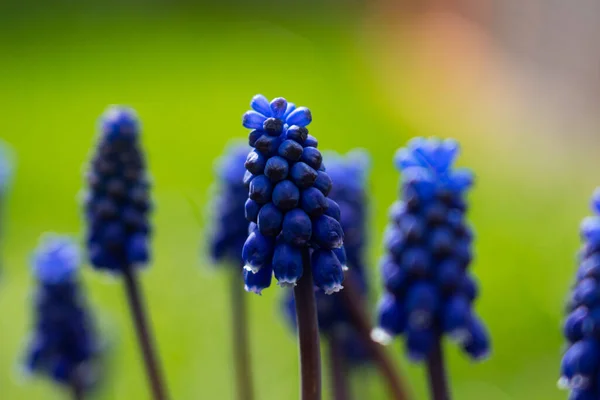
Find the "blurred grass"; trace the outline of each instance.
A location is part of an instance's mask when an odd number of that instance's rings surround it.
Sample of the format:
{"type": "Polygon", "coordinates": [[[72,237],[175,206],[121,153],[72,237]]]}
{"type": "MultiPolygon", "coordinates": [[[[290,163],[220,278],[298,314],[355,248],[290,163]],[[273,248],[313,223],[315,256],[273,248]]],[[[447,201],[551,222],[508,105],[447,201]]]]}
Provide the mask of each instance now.
{"type": "MultiPolygon", "coordinates": [[[[229,345],[227,279],[198,254],[204,230],[196,215],[207,203],[207,189],[212,181],[212,163],[231,138],[246,136],[239,120],[253,94],[282,95],[298,104],[310,106],[315,119],[311,131],[319,138],[322,148],[346,151],[359,145],[373,153],[373,198],[372,275],[377,281],[376,260],[380,253],[379,239],[386,222],[386,208],[397,195],[397,174],[391,166],[392,152],[414,134],[430,134],[419,129],[419,121],[411,118],[412,111],[426,119],[424,110],[393,109],[371,60],[364,60],[364,40],[355,16],[327,12],[311,19],[274,17],[274,10],[219,14],[140,7],[112,12],[97,6],[4,13],[0,41],[1,135],[18,153],[18,171],[9,200],[0,299],[0,385],[3,400],[66,398],[45,381],[19,382],[16,366],[30,324],[28,254],[43,231],[82,233],[77,197],[82,185],[82,170],[94,141],[96,119],[108,103],[126,103],[137,109],[144,123],[144,140],[155,182],[155,256],[153,266],[142,276],[173,398],[234,398],[229,345]]],[[[577,223],[587,212],[587,199],[598,180],[581,170],[599,166],[597,161],[562,148],[560,162],[544,155],[544,144],[516,135],[510,146],[496,146],[493,141],[494,126],[483,137],[459,132],[458,126],[439,126],[438,132],[458,133],[465,151],[460,163],[474,167],[480,179],[472,197],[472,220],[478,233],[475,271],[483,285],[478,309],[493,333],[494,353],[488,362],[474,366],[448,344],[453,385],[458,399],[559,399],[565,396],[555,389],[561,348],[560,323],[563,301],[573,270],[577,223]]],[[[252,338],[258,393],[260,399],[295,399],[298,373],[295,342],[279,314],[279,290],[273,286],[262,298],[250,297],[252,338]]],[[[111,347],[107,384],[100,399],[148,398],[121,286],[85,269],[84,280],[111,347]]],[[[419,399],[424,398],[422,372],[417,366],[406,367],[419,399]]],[[[371,398],[385,398],[381,387],[372,387],[371,398]]],[[[411,92],[394,94],[409,105],[411,92]]],[[[402,360],[402,350],[395,346],[392,350],[402,360]]]]}

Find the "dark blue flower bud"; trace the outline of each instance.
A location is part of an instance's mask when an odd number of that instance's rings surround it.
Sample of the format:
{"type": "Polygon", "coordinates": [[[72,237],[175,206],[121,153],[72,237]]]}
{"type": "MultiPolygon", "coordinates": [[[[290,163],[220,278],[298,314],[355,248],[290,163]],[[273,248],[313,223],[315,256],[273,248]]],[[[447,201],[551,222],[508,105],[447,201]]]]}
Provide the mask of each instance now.
{"type": "Polygon", "coordinates": [[[406,300],[405,306],[408,314],[409,322],[409,326],[418,329],[430,328],[434,321],[435,314],[439,307],[440,299],[435,287],[435,286],[428,283],[421,282],[417,282],[407,289],[406,300]]]}
{"type": "Polygon", "coordinates": [[[273,239],[265,236],[256,230],[255,232],[250,233],[243,247],[242,256],[245,264],[244,268],[249,270],[255,273],[259,271],[261,267],[269,263],[273,254],[273,239]]]}
{"type": "Polygon", "coordinates": [[[245,217],[248,221],[253,222],[257,222],[258,215],[260,210],[262,206],[258,203],[255,201],[251,199],[247,199],[245,203],[245,217]]]}
{"type": "Polygon", "coordinates": [[[322,171],[318,171],[317,176],[317,177],[314,183],[314,187],[320,190],[325,196],[329,195],[333,185],[332,181],[329,175],[326,173],[322,171]]]}
{"type": "Polygon", "coordinates": [[[273,257],[273,267],[275,278],[277,279],[280,286],[295,286],[298,279],[300,279],[303,273],[303,261],[302,250],[295,246],[290,245],[286,243],[280,243],[275,247],[275,251],[273,257]]]}
{"type": "Polygon", "coordinates": [[[347,264],[347,256],[344,245],[342,247],[334,249],[333,250],[334,253],[338,259],[341,265],[343,270],[344,270],[348,269],[347,264]]]}
{"type": "Polygon", "coordinates": [[[300,204],[303,210],[311,217],[317,217],[323,214],[328,206],[327,199],[323,193],[314,187],[311,187],[303,191],[302,190],[300,204]]]}
{"type": "Polygon", "coordinates": [[[420,362],[426,359],[432,348],[436,339],[436,335],[432,328],[420,328],[409,326],[406,330],[406,347],[409,359],[415,362],[420,362]]]}
{"type": "Polygon", "coordinates": [[[318,170],[322,163],[322,156],[319,150],[314,147],[305,147],[302,156],[301,160],[313,169],[318,170]]]}
{"type": "Polygon", "coordinates": [[[248,171],[247,170],[244,174],[243,179],[243,183],[246,188],[249,188],[250,184],[250,182],[254,179],[255,175],[248,171]]]}
{"type": "Polygon", "coordinates": [[[317,245],[325,249],[334,249],[342,246],[344,235],[340,223],[333,218],[326,215],[323,215],[314,220],[313,225],[313,232],[312,239],[317,245]]]}
{"type": "MultiPolygon", "coordinates": [[[[446,255],[451,254],[454,244],[454,235],[450,230],[446,228],[441,227],[432,230],[431,234],[430,243],[430,247],[433,254],[437,256],[442,256],[446,255]]],[[[467,244],[465,247],[467,253],[471,247],[467,244]]],[[[470,260],[470,256],[468,256],[469,262],[470,260]]]]}
{"type": "Polygon", "coordinates": [[[278,154],[282,157],[288,160],[293,162],[298,161],[302,158],[303,148],[300,144],[293,140],[288,139],[288,140],[283,141],[278,150],[278,154]]]}
{"type": "Polygon", "coordinates": [[[403,251],[401,259],[401,264],[410,276],[415,277],[425,277],[430,274],[432,261],[431,258],[426,250],[422,248],[408,248],[403,251]]]}
{"type": "Polygon", "coordinates": [[[386,228],[384,235],[384,243],[385,247],[390,254],[396,258],[399,259],[403,258],[404,254],[404,250],[407,248],[405,236],[401,230],[395,226],[391,225],[386,228]]]}
{"type": "MultiPolygon", "coordinates": [[[[399,303],[395,296],[387,292],[381,299],[378,306],[378,328],[391,337],[402,334],[406,328],[407,324],[407,317],[404,308],[399,303]]],[[[379,341],[384,343],[387,341],[385,337],[381,336],[379,341]]]]}
{"type": "Polygon", "coordinates": [[[341,219],[341,215],[340,208],[337,202],[330,198],[327,198],[327,202],[328,204],[325,210],[325,215],[327,215],[335,219],[338,223],[341,219]]]}
{"type": "Polygon", "coordinates": [[[288,162],[283,158],[279,156],[273,156],[267,161],[264,173],[272,182],[278,182],[284,179],[288,176],[289,169],[288,162]]]}
{"type": "Polygon", "coordinates": [[[273,99],[270,104],[271,114],[274,118],[281,119],[284,115],[287,109],[288,104],[286,100],[287,99],[281,98],[283,97],[279,97],[274,99],[273,99]]]}
{"type": "Polygon", "coordinates": [[[266,203],[260,210],[258,214],[257,223],[260,233],[266,236],[277,236],[281,230],[282,225],[283,221],[283,213],[272,203],[266,203]]]}
{"type": "Polygon", "coordinates": [[[587,318],[588,318],[588,309],[585,307],[578,307],[568,315],[564,325],[563,333],[569,342],[575,342],[583,339],[584,335],[584,330],[583,328],[587,318]]]}
{"type": "Polygon", "coordinates": [[[265,116],[255,111],[248,111],[243,115],[242,124],[243,126],[249,129],[262,129],[264,121],[267,120],[265,116]]]}
{"type": "Polygon", "coordinates": [[[590,307],[595,305],[600,302],[600,288],[598,284],[594,279],[590,278],[586,278],[578,283],[578,284],[574,290],[573,298],[577,306],[584,305],[590,307]]]}
{"type": "Polygon", "coordinates": [[[249,198],[255,201],[260,204],[264,204],[270,201],[273,188],[273,186],[269,178],[264,175],[258,175],[250,182],[249,191],[249,198]]]}
{"type": "MultiPolygon", "coordinates": [[[[439,265],[438,270],[436,276],[436,282],[439,286],[444,292],[452,292],[459,288],[462,283],[463,277],[463,271],[459,263],[452,259],[447,259],[439,265]]],[[[471,299],[475,297],[467,296],[471,299]]]]}
{"type": "Polygon", "coordinates": [[[258,175],[263,174],[267,160],[265,156],[253,149],[248,155],[244,165],[249,172],[254,175],[258,175]]]}
{"type": "Polygon", "coordinates": [[[286,242],[296,246],[305,246],[312,237],[312,223],[309,216],[302,210],[296,208],[285,214],[283,224],[283,237],[286,242]]]}
{"type": "Polygon", "coordinates": [[[256,142],[265,132],[261,130],[252,130],[249,135],[248,142],[249,146],[254,147],[256,143],[256,142]]]}
{"type": "Polygon", "coordinates": [[[339,291],[343,288],[342,283],[344,279],[344,273],[340,262],[332,250],[318,249],[313,252],[311,259],[315,285],[325,292],[325,294],[331,294],[339,291]]]}
{"type": "Polygon", "coordinates": [[[317,171],[316,171],[305,163],[303,162],[297,162],[291,167],[290,175],[293,181],[300,189],[304,189],[310,187],[315,183],[317,176],[317,171]]]}
{"type": "Polygon", "coordinates": [[[280,136],[282,132],[283,128],[283,121],[279,119],[275,118],[268,118],[264,121],[263,125],[263,129],[268,135],[273,136],[280,136]]]}
{"type": "Polygon", "coordinates": [[[244,276],[245,290],[248,292],[252,292],[261,295],[263,290],[270,287],[273,273],[273,269],[270,263],[260,268],[259,272],[254,273],[244,268],[244,276]]]}
{"type": "Polygon", "coordinates": [[[276,184],[272,194],[273,203],[279,208],[284,211],[290,210],[294,208],[299,204],[300,198],[300,192],[298,188],[292,182],[288,180],[284,180],[276,184]]]}
{"type": "Polygon", "coordinates": [[[578,281],[582,280],[586,278],[592,278],[596,280],[596,281],[600,280],[600,254],[596,254],[591,256],[584,259],[581,264],[578,270],[577,277],[578,281]]]}
{"type": "Polygon", "coordinates": [[[267,134],[264,134],[258,138],[255,142],[254,146],[257,151],[266,156],[269,157],[277,154],[279,147],[282,142],[281,136],[271,136],[267,134]]]}
{"type": "Polygon", "coordinates": [[[400,229],[405,237],[407,241],[413,242],[417,242],[423,239],[425,233],[426,225],[422,219],[418,218],[414,215],[409,214],[405,214],[399,219],[398,225],[400,229]]]}
{"type": "Polygon", "coordinates": [[[387,291],[390,293],[399,295],[403,292],[406,286],[408,279],[406,272],[397,264],[394,261],[391,257],[385,257],[380,264],[380,269],[382,280],[387,291]]]}
{"type": "Polygon", "coordinates": [[[471,303],[477,298],[478,294],[478,286],[476,281],[474,277],[469,275],[463,275],[462,281],[458,290],[460,292],[468,298],[471,303]]]}
{"type": "Polygon", "coordinates": [[[112,142],[118,140],[126,140],[128,141],[135,140],[139,134],[140,126],[137,115],[133,109],[125,107],[116,107],[116,106],[108,109],[103,116],[101,122],[101,129],[102,139],[112,142]]]}
{"type": "Polygon", "coordinates": [[[308,134],[306,139],[303,144],[304,147],[312,147],[316,148],[318,147],[318,143],[317,139],[313,136],[309,134],[308,134]]]}
{"type": "Polygon", "coordinates": [[[444,302],[443,307],[443,314],[442,327],[443,331],[459,341],[465,335],[465,331],[467,331],[471,316],[471,310],[470,303],[466,297],[459,295],[454,295],[444,302]]]}
{"type": "Polygon", "coordinates": [[[302,145],[306,140],[308,136],[308,130],[304,127],[296,126],[294,125],[289,127],[286,133],[286,138],[294,141],[302,145]]]}
{"type": "Polygon", "coordinates": [[[312,120],[312,116],[310,110],[305,107],[298,107],[287,116],[286,122],[289,126],[296,125],[300,127],[304,127],[310,124],[312,120]]]}
{"type": "Polygon", "coordinates": [[[260,95],[255,95],[252,99],[250,105],[253,110],[265,116],[270,116],[271,114],[271,108],[268,100],[265,96],[258,94],[260,95]]]}
{"type": "Polygon", "coordinates": [[[463,348],[474,360],[478,361],[486,359],[488,357],[490,348],[489,335],[483,323],[476,317],[472,316],[468,330],[468,335],[462,338],[463,348]]]}
{"type": "MultiPolygon", "coordinates": [[[[561,368],[561,375],[570,381],[583,378],[588,381],[591,386],[591,380],[595,378],[600,366],[600,347],[596,339],[585,339],[571,345],[563,357],[561,368]]],[[[580,386],[580,389],[585,388],[580,386]]]]}

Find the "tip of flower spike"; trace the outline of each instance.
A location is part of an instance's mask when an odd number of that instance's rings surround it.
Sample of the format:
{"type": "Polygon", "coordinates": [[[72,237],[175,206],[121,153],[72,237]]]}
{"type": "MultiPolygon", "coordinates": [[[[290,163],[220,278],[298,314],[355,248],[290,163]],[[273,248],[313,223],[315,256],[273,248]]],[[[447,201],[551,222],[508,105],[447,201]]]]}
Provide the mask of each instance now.
{"type": "Polygon", "coordinates": [[[251,272],[254,274],[256,274],[260,269],[260,267],[254,266],[250,264],[245,264],[247,265],[244,265],[243,269],[247,271],[251,272]]]}
{"type": "Polygon", "coordinates": [[[104,137],[110,140],[119,139],[134,139],[139,133],[139,122],[137,114],[132,108],[114,105],[108,108],[101,117],[101,131],[104,137]]]}
{"type": "Polygon", "coordinates": [[[40,243],[33,254],[32,261],[32,268],[35,275],[42,283],[52,284],[62,283],[71,280],[80,263],[80,256],[78,247],[72,239],[68,237],[52,234],[47,234],[41,237],[40,243]]]}
{"type": "Polygon", "coordinates": [[[593,212],[600,214],[600,187],[599,187],[597,188],[596,188],[592,196],[591,207],[593,212]]]}
{"type": "Polygon", "coordinates": [[[569,379],[567,377],[563,376],[561,376],[557,382],[557,387],[561,390],[568,390],[570,387],[569,379]]]}
{"type": "Polygon", "coordinates": [[[327,286],[323,288],[323,290],[326,295],[330,295],[336,293],[340,291],[344,288],[341,284],[335,283],[337,284],[332,284],[331,286],[327,286]]]}
{"type": "Polygon", "coordinates": [[[373,341],[380,344],[385,346],[389,345],[392,341],[394,337],[385,330],[379,327],[372,329],[370,336],[373,341]]]}

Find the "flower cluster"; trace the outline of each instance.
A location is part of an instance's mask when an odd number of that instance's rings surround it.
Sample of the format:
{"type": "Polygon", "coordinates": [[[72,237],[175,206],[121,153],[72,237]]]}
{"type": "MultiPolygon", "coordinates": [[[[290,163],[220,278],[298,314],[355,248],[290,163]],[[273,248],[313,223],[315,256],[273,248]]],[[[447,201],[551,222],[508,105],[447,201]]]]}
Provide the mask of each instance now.
{"type": "MultiPolygon", "coordinates": [[[[356,150],[349,153],[344,157],[334,153],[324,154],[327,162],[327,171],[332,180],[333,184],[329,197],[339,205],[341,216],[341,223],[344,233],[344,246],[337,251],[338,259],[349,268],[345,273],[351,277],[360,290],[362,295],[366,297],[367,287],[365,261],[365,247],[367,239],[367,220],[368,214],[367,179],[370,162],[368,154],[360,150],[356,150]]],[[[347,358],[356,365],[363,365],[366,358],[366,349],[351,323],[348,310],[340,295],[328,296],[317,292],[316,297],[320,332],[326,336],[336,333],[336,339],[342,341],[341,345],[347,358]]],[[[285,299],[285,309],[290,319],[294,324],[296,319],[294,297],[291,291],[285,299]]]]}
{"type": "Polygon", "coordinates": [[[259,293],[270,284],[272,271],[281,286],[293,286],[302,277],[304,265],[310,260],[315,285],[329,295],[342,289],[343,273],[342,264],[335,253],[343,246],[343,233],[340,223],[340,209],[336,202],[327,197],[332,187],[332,182],[324,167],[317,140],[309,134],[306,127],[312,120],[310,111],[304,107],[297,108],[282,98],[276,98],[270,102],[264,96],[258,95],[251,100],[252,110],[244,114],[243,125],[252,130],[249,135],[249,143],[253,148],[244,164],[247,170],[244,180],[249,189],[249,197],[245,205],[246,218],[252,222],[249,235],[243,249],[243,257],[245,264],[245,280],[247,290],[259,293]]]}
{"type": "Polygon", "coordinates": [[[35,294],[35,328],[29,344],[25,364],[26,370],[47,375],[61,384],[70,384],[77,374],[78,383],[88,387],[96,380],[90,367],[98,353],[97,341],[79,289],[76,275],[80,260],[78,248],[68,237],[54,236],[45,236],[35,252],[32,261],[33,273],[38,282],[35,294]]]}
{"type": "Polygon", "coordinates": [[[372,333],[375,340],[386,341],[397,335],[404,335],[409,357],[414,360],[423,360],[428,356],[433,345],[444,333],[458,342],[473,359],[480,359],[489,353],[489,342],[487,333],[482,323],[473,313],[472,304],[477,295],[477,285],[467,270],[472,258],[472,232],[465,220],[466,204],[464,197],[474,180],[470,170],[452,168],[458,152],[458,144],[451,140],[424,139],[418,138],[411,141],[407,147],[398,151],[395,157],[395,165],[402,173],[403,198],[392,205],[390,212],[390,222],[385,235],[386,255],[381,264],[381,272],[386,291],[379,307],[379,328],[372,333]]]}
{"type": "Polygon", "coordinates": [[[584,219],[581,225],[581,233],[584,243],[579,255],[579,261],[580,265],[576,275],[576,281],[572,291],[568,307],[568,315],[564,324],[564,334],[569,344],[568,349],[562,359],[560,387],[572,389],[570,399],[577,400],[596,399],[600,397],[600,342],[598,338],[600,331],[600,188],[598,188],[592,197],[592,209],[595,215],[584,219]]]}
{"type": "Polygon", "coordinates": [[[112,107],[102,116],[99,142],[87,175],[88,190],[85,207],[85,213],[88,224],[87,242],[90,260],[94,267],[116,273],[134,265],[146,263],[149,258],[149,248],[148,243],[150,231],[148,216],[151,206],[149,191],[150,185],[145,169],[145,161],[139,146],[139,123],[134,110],[121,107],[112,107]]]}
{"type": "Polygon", "coordinates": [[[247,145],[231,145],[222,157],[217,161],[216,172],[218,179],[218,191],[213,200],[214,220],[210,237],[210,252],[214,262],[225,261],[230,262],[232,266],[238,267],[242,261],[241,255],[243,246],[248,236],[248,223],[245,218],[245,203],[248,197],[248,190],[243,181],[244,175],[246,171],[244,166],[249,150],[247,145]]]}

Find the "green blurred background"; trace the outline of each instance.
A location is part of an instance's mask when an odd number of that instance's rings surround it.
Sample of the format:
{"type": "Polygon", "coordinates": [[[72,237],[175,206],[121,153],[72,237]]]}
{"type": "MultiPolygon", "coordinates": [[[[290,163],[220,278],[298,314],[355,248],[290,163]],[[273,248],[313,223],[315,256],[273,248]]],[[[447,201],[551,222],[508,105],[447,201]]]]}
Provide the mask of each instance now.
{"type": "MultiPolygon", "coordinates": [[[[0,3],[0,137],[12,145],[19,161],[6,206],[0,288],[0,399],[68,399],[49,382],[23,379],[17,366],[31,324],[29,254],[43,231],[82,234],[79,199],[84,166],[94,143],[96,120],[108,104],[129,104],[137,110],[144,124],[144,141],[155,183],[155,216],[154,264],[143,274],[143,282],[173,399],[234,399],[234,388],[229,344],[228,285],[226,274],[212,268],[201,254],[214,161],[232,138],[245,138],[240,119],[254,93],[283,97],[311,108],[314,117],[311,132],[319,138],[321,148],[344,152],[355,147],[367,148],[373,156],[372,180],[373,217],[370,255],[374,287],[378,288],[377,260],[381,253],[380,237],[386,223],[386,209],[397,196],[398,174],[390,164],[394,151],[414,135],[456,136],[464,150],[459,163],[474,168],[479,181],[471,196],[471,219],[477,231],[475,271],[483,289],[477,308],[492,332],[494,349],[490,360],[472,365],[450,342],[446,346],[453,390],[457,399],[561,399],[567,396],[556,389],[562,344],[560,329],[563,304],[575,266],[579,220],[588,213],[588,198],[599,179],[600,162],[592,151],[599,142],[591,136],[557,128],[556,115],[527,104],[514,68],[502,68],[512,58],[499,52],[488,34],[457,14],[427,14],[427,10],[406,12],[386,2],[260,2],[245,6],[229,1],[208,5],[179,2],[66,2],[4,1],[0,3]]],[[[97,399],[145,399],[149,396],[120,283],[86,269],[82,276],[109,347],[106,382],[97,399]]],[[[251,339],[258,400],[297,398],[298,370],[295,340],[280,315],[280,290],[274,286],[261,297],[250,296],[251,339]]],[[[398,342],[389,349],[407,374],[418,399],[426,398],[424,374],[420,367],[408,365],[398,342]]],[[[386,399],[380,380],[372,373],[363,398],[386,399]]]]}

